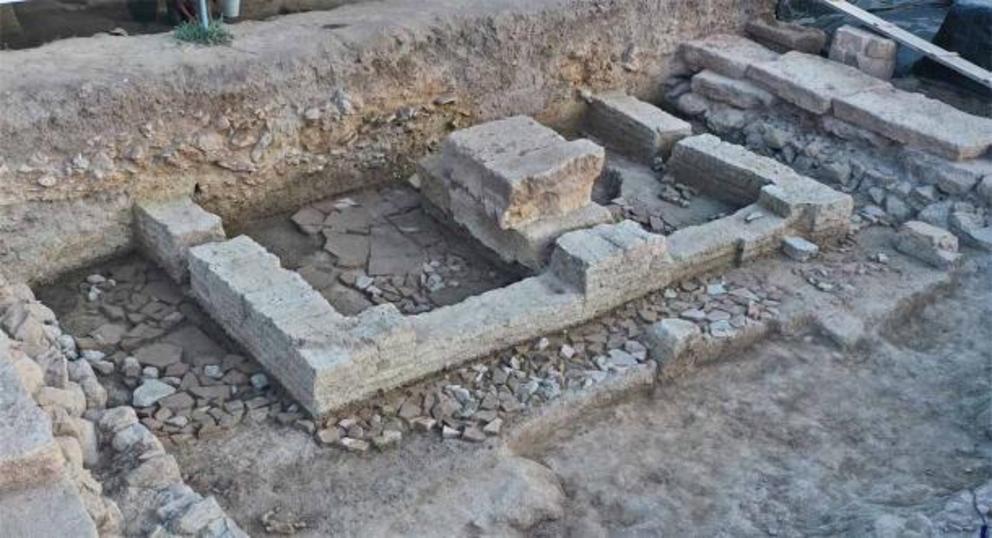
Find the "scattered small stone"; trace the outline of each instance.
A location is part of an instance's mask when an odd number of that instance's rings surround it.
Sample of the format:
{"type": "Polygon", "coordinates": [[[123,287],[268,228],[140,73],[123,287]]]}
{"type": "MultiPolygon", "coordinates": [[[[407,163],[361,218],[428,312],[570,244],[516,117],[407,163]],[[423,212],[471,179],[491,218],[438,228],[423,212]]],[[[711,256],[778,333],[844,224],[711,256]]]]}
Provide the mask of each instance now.
{"type": "Polygon", "coordinates": [[[134,392],[132,396],[132,402],[135,407],[139,408],[148,407],[154,404],[163,398],[176,392],[175,388],[155,379],[146,379],[134,392]]]}
{"type": "Polygon", "coordinates": [[[442,438],[447,439],[451,439],[458,438],[462,435],[458,430],[450,427],[446,425],[442,426],[442,438]]]}
{"type": "Polygon", "coordinates": [[[467,441],[476,442],[483,442],[486,438],[486,434],[476,426],[467,426],[462,433],[461,437],[467,441]]]}
{"type": "Polygon", "coordinates": [[[785,254],[796,261],[805,262],[817,256],[819,252],[819,246],[800,237],[790,236],[783,239],[782,247],[785,254]]]}
{"type": "Polygon", "coordinates": [[[382,434],[373,438],[373,443],[377,449],[382,450],[392,447],[398,446],[402,439],[402,434],[400,431],[392,430],[384,430],[382,434]]]}
{"type": "Polygon", "coordinates": [[[499,435],[503,424],[503,419],[498,417],[487,423],[485,427],[483,428],[483,432],[488,435],[499,435]]]}

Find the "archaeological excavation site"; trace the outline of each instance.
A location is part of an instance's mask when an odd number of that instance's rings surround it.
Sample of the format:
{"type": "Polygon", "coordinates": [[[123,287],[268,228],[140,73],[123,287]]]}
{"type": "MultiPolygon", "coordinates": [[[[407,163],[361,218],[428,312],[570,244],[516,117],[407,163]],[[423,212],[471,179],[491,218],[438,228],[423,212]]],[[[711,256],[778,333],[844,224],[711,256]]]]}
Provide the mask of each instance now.
{"type": "Polygon", "coordinates": [[[0,538],[179,537],[769,537],[988,538],[992,514],[992,1],[836,0],[0,0],[0,538]]]}

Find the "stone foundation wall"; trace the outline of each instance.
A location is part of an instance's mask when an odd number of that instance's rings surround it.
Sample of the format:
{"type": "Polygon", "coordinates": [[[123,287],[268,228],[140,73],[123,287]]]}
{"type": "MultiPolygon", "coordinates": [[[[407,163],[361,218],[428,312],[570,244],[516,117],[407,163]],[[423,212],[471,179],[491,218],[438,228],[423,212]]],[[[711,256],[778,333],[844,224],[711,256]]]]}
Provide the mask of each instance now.
{"type": "Polygon", "coordinates": [[[544,124],[566,124],[583,105],[575,90],[621,88],[648,100],[660,97],[660,80],[673,72],[672,58],[680,42],[718,31],[738,31],[749,18],[772,11],[772,0],[713,0],[703,3],[685,0],[621,0],[607,3],[584,0],[493,1],[473,0],[459,3],[392,0],[235,25],[233,46],[209,48],[177,44],[170,35],[68,39],[33,50],[0,52],[0,253],[0,270],[15,279],[45,280],[62,271],[130,247],[130,209],[134,201],[189,195],[234,226],[248,218],[287,210],[307,200],[371,184],[405,178],[419,158],[451,129],[511,114],[535,114],[544,124]]]}

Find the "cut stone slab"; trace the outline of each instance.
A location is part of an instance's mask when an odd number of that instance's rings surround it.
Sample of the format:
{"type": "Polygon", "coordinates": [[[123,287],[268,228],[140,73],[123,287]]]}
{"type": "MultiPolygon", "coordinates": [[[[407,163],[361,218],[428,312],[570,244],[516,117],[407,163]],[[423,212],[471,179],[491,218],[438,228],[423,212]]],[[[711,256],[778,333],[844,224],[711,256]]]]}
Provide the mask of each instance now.
{"type": "Polygon", "coordinates": [[[47,414],[41,410],[21,384],[19,376],[7,357],[0,355],[0,490],[24,487],[56,480],[63,468],[63,458],[59,447],[52,436],[51,423],[47,414]]]}
{"type": "Polygon", "coordinates": [[[706,69],[734,78],[744,78],[749,67],[753,64],[771,61],[777,58],[779,54],[751,40],[732,34],[716,34],[703,39],[683,43],[680,48],[683,59],[691,66],[699,70],[706,69]]]}
{"type": "Polygon", "coordinates": [[[901,226],[894,240],[894,246],[898,251],[938,268],[945,269],[952,267],[960,257],[958,253],[958,239],[950,232],[941,228],[919,221],[908,221],[901,226]]]}
{"type": "Polygon", "coordinates": [[[749,36],[766,45],[783,52],[793,50],[813,54],[819,54],[826,44],[827,36],[823,30],[804,26],[800,24],[782,21],[769,18],[757,18],[748,22],[745,27],[745,31],[749,36]]]}
{"type": "Polygon", "coordinates": [[[651,104],[622,93],[593,96],[587,120],[588,127],[596,138],[614,149],[647,164],[652,164],[656,156],[668,157],[674,144],[679,140],[692,135],[692,128],[689,123],[663,111],[651,104]]]}
{"type": "Polygon", "coordinates": [[[774,95],[748,81],[724,76],[714,71],[704,70],[693,76],[691,83],[692,91],[710,99],[720,101],[742,109],[747,109],[765,106],[771,106],[777,99],[774,95]]]}
{"type": "Polygon", "coordinates": [[[175,388],[156,379],[146,379],[134,392],[132,396],[132,405],[137,408],[149,407],[153,405],[164,398],[176,393],[175,388]]]}
{"type": "Polygon", "coordinates": [[[35,486],[25,489],[0,493],[0,533],[6,538],[32,538],[49,537],[98,538],[97,527],[88,513],[78,492],[67,478],[53,483],[35,486]]]}
{"type": "Polygon", "coordinates": [[[153,366],[163,371],[168,366],[180,362],[182,358],[183,350],[181,347],[172,344],[164,343],[155,343],[143,347],[134,352],[134,356],[142,366],[153,366]]]}
{"type": "Polygon", "coordinates": [[[209,242],[225,240],[225,234],[220,217],[208,212],[188,198],[164,202],[148,202],[137,204],[134,209],[136,233],[144,251],[162,267],[171,278],[179,283],[185,281],[188,275],[187,264],[187,252],[190,247],[209,242]]]}
{"type": "Polygon", "coordinates": [[[888,87],[888,83],[864,73],[854,68],[816,56],[799,52],[789,52],[772,61],[752,64],[747,73],[747,77],[786,101],[814,114],[824,114],[830,111],[832,104],[835,99],[860,93],[869,90],[888,87]]]}
{"type": "Polygon", "coordinates": [[[819,247],[815,244],[800,237],[790,236],[783,239],[782,246],[784,253],[791,258],[797,261],[804,262],[816,257],[819,253],[819,247]]]}
{"type": "Polygon", "coordinates": [[[833,105],[834,114],[840,119],[869,130],[901,143],[913,146],[942,157],[953,160],[973,159],[982,155],[992,146],[992,119],[970,115],[942,102],[914,93],[907,92],[888,87],[846,96],[838,96],[833,105]]]}
{"type": "Polygon", "coordinates": [[[326,228],[323,232],[326,239],[324,249],[336,257],[339,266],[349,268],[364,268],[368,261],[370,250],[370,241],[369,236],[339,232],[326,228]]]}
{"type": "Polygon", "coordinates": [[[872,76],[885,80],[891,79],[896,66],[896,57],[898,49],[896,42],[868,31],[848,25],[844,25],[837,29],[833,37],[829,53],[830,59],[856,68],[872,76]]]}
{"type": "Polygon", "coordinates": [[[649,350],[652,359],[662,364],[676,359],[703,340],[700,328],[694,323],[690,321],[676,318],[665,318],[649,326],[645,335],[645,343],[649,350]]]}
{"type": "Polygon", "coordinates": [[[426,254],[422,248],[409,237],[404,234],[391,224],[376,225],[372,230],[370,251],[368,263],[368,274],[373,276],[384,275],[402,275],[418,273],[422,270],[423,263],[427,261],[426,254]]]}
{"type": "Polygon", "coordinates": [[[552,130],[525,116],[517,116],[456,131],[448,136],[442,145],[440,166],[443,179],[454,188],[462,188],[477,201],[502,229],[516,228],[541,218],[562,215],[590,204],[592,185],[600,174],[606,156],[603,148],[587,140],[567,141],[552,130]]]}

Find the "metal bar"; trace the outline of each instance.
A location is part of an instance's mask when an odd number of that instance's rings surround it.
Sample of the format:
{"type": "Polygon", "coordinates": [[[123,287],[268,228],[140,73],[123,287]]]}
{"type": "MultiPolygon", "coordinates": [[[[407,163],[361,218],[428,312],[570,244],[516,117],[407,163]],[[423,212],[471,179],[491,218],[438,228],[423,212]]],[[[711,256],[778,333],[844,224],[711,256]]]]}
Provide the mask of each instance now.
{"type": "Polygon", "coordinates": [[[992,90],[992,73],[962,58],[957,53],[948,51],[933,44],[844,0],[819,0],[823,4],[852,17],[869,27],[921,53],[925,56],[987,87],[992,90]]]}
{"type": "Polygon", "coordinates": [[[209,17],[207,5],[207,0],[199,0],[199,4],[198,7],[200,23],[204,30],[207,30],[209,27],[209,17]]]}

